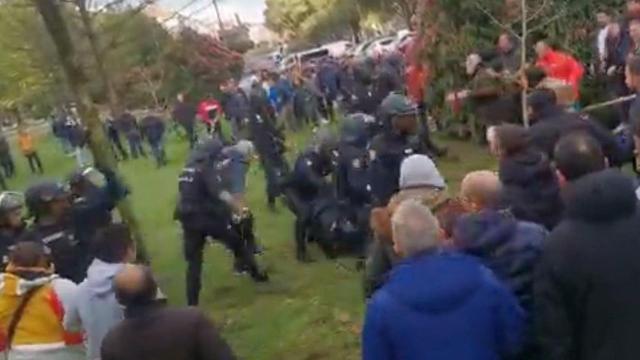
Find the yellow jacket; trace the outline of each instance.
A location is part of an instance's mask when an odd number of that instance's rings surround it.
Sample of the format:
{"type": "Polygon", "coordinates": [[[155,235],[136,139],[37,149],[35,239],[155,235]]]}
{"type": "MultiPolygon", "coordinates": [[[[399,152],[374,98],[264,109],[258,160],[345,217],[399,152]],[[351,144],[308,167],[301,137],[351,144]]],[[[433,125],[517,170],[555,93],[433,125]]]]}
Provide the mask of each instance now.
{"type": "MultiPolygon", "coordinates": [[[[69,333],[63,329],[63,319],[65,311],[74,296],[76,285],[55,275],[40,277],[33,280],[24,279],[10,273],[2,273],[0,277],[0,351],[5,351],[7,345],[7,331],[13,315],[25,294],[31,289],[38,288],[25,307],[23,315],[17,325],[11,346],[10,354],[16,352],[32,354],[29,358],[38,359],[42,357],[53,358],[52,354],[64,351],[69,346],[82,344],[82,335],[69,333]]],[[[65,356],[70,359],[75,357],[65,356]]]]}

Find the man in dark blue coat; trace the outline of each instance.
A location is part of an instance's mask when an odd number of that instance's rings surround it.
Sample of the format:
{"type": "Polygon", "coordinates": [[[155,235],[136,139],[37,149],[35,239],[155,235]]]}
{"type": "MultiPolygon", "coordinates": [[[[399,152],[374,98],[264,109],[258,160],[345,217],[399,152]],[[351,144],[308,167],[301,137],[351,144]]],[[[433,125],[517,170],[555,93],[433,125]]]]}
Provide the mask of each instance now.
{"type": "Polygon", "coordinates": [[[147,140],[151,149],[152,154],[156,161],[157,166],[160,167],[167,165],[166,155],[164,147],[165,122],[158,116],[154,115],[148,115],[141,120],[140,126],[142,133],[147,140]]]}

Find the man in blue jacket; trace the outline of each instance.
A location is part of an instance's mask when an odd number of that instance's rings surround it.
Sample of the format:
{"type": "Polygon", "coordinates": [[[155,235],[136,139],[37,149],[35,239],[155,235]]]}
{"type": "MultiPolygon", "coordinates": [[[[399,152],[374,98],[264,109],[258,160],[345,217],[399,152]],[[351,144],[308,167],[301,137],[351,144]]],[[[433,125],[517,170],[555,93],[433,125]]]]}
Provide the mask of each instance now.
{"type": "Polygon", "coordinates": [[[440,229],[436,219],[428,208],[412,199],[399,205],[392,219],[394,250],[406,260],[394,268],[386,285],[377,292],[368,304],[363,333],[363,360],[408,360],[419,359],[441,360],[461,359],[496,360],[515,354],[521,345],[525,317],[514,296],[475,258],[462,254],[447,252],[439,249],[440,229]]]}

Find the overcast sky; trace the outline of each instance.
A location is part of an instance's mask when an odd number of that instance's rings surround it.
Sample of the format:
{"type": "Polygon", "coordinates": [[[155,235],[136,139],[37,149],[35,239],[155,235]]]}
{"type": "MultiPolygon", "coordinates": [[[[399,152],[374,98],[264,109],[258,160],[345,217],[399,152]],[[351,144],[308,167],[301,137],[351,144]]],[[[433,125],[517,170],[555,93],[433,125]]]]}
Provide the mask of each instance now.
{"type": "MultiPolygon", "coordinates": [[[[223,20],[230,20],[234,18],[234,14],[237,13],[243,21],[250,22],[264,22],[263,13],[265,9],[265,0],[218,0],[219,6],[223,20]]],[[[188,16],[192,16],[201,20],[210,19],[216,19],[211,0],[196,0],[194,3],[182,11],[183,15],[188,16]]],[[[157,3],[163,7],[173,10],[178,10],[194,0],[161,0],[157,3]]]]}

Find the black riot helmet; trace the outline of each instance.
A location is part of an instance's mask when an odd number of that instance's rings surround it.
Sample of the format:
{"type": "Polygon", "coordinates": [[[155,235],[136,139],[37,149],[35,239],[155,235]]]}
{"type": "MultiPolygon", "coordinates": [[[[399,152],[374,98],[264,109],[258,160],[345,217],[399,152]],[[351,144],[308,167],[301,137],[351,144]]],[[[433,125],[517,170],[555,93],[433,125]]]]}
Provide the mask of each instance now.
{"type": "Polygon", "coordinates": [[[67,187],[60,183],[49,181],[33,185],[25,192],[25,201],[30,215],[37,219],[44,216],[49,215],[53,212],[57,215],[69,204],[69,192],[67,187]],[[60,208],[52,209],[52,204],[57,203],[61,204],[60,208]]]}
{"type": "Polygon", "coordinates": [[[0,223],[3,226],[8,226],[12,227],[18,225],[13,223],[16,220],[12,220],[14,211],[18,213],[20,223],[22,223],[22,211],[24,207],[24,194],[17,192],[7,191],[0,193],[0,223]]]}
{"type": "Polygon", "coordinates": [[[192,151],[187,162],[190,165],[194,165],[203,163],[212,162],[218,157],[224,147],[222,142],[216,138],[210,138],[198,144],[192,151]]]}
{"type": "Polygon", "coordinates": [[[321,128],[316,131],[313,137],[313,144],[316,151],[320,154],[324,156],[332,156],[332,153],[335,152],[338,146],[338,142],[336,136],[332,133],[330,129],[326,128],[321,128]]]}
{"type": "Polygon", "coordinates": [[[384,128],[403,135],[413,135],[417,133],[418,129],[418,117],[417,108],[413,102],[405,96],[398,93],[392,93],[383,100],[380,106],[379,115],[384,124],[384,128]]]}
{"type": "Polygon", "coordinates": [[[352,114],[346,117],[342,123],[340,137],[341,142],[350,145],[358,147],[363,147],[367,145],[369,134],[368,129],[370,124],[374,122],[374,118],[369,115],[361,113],[355,113],[357,114],[352,114]]]}

